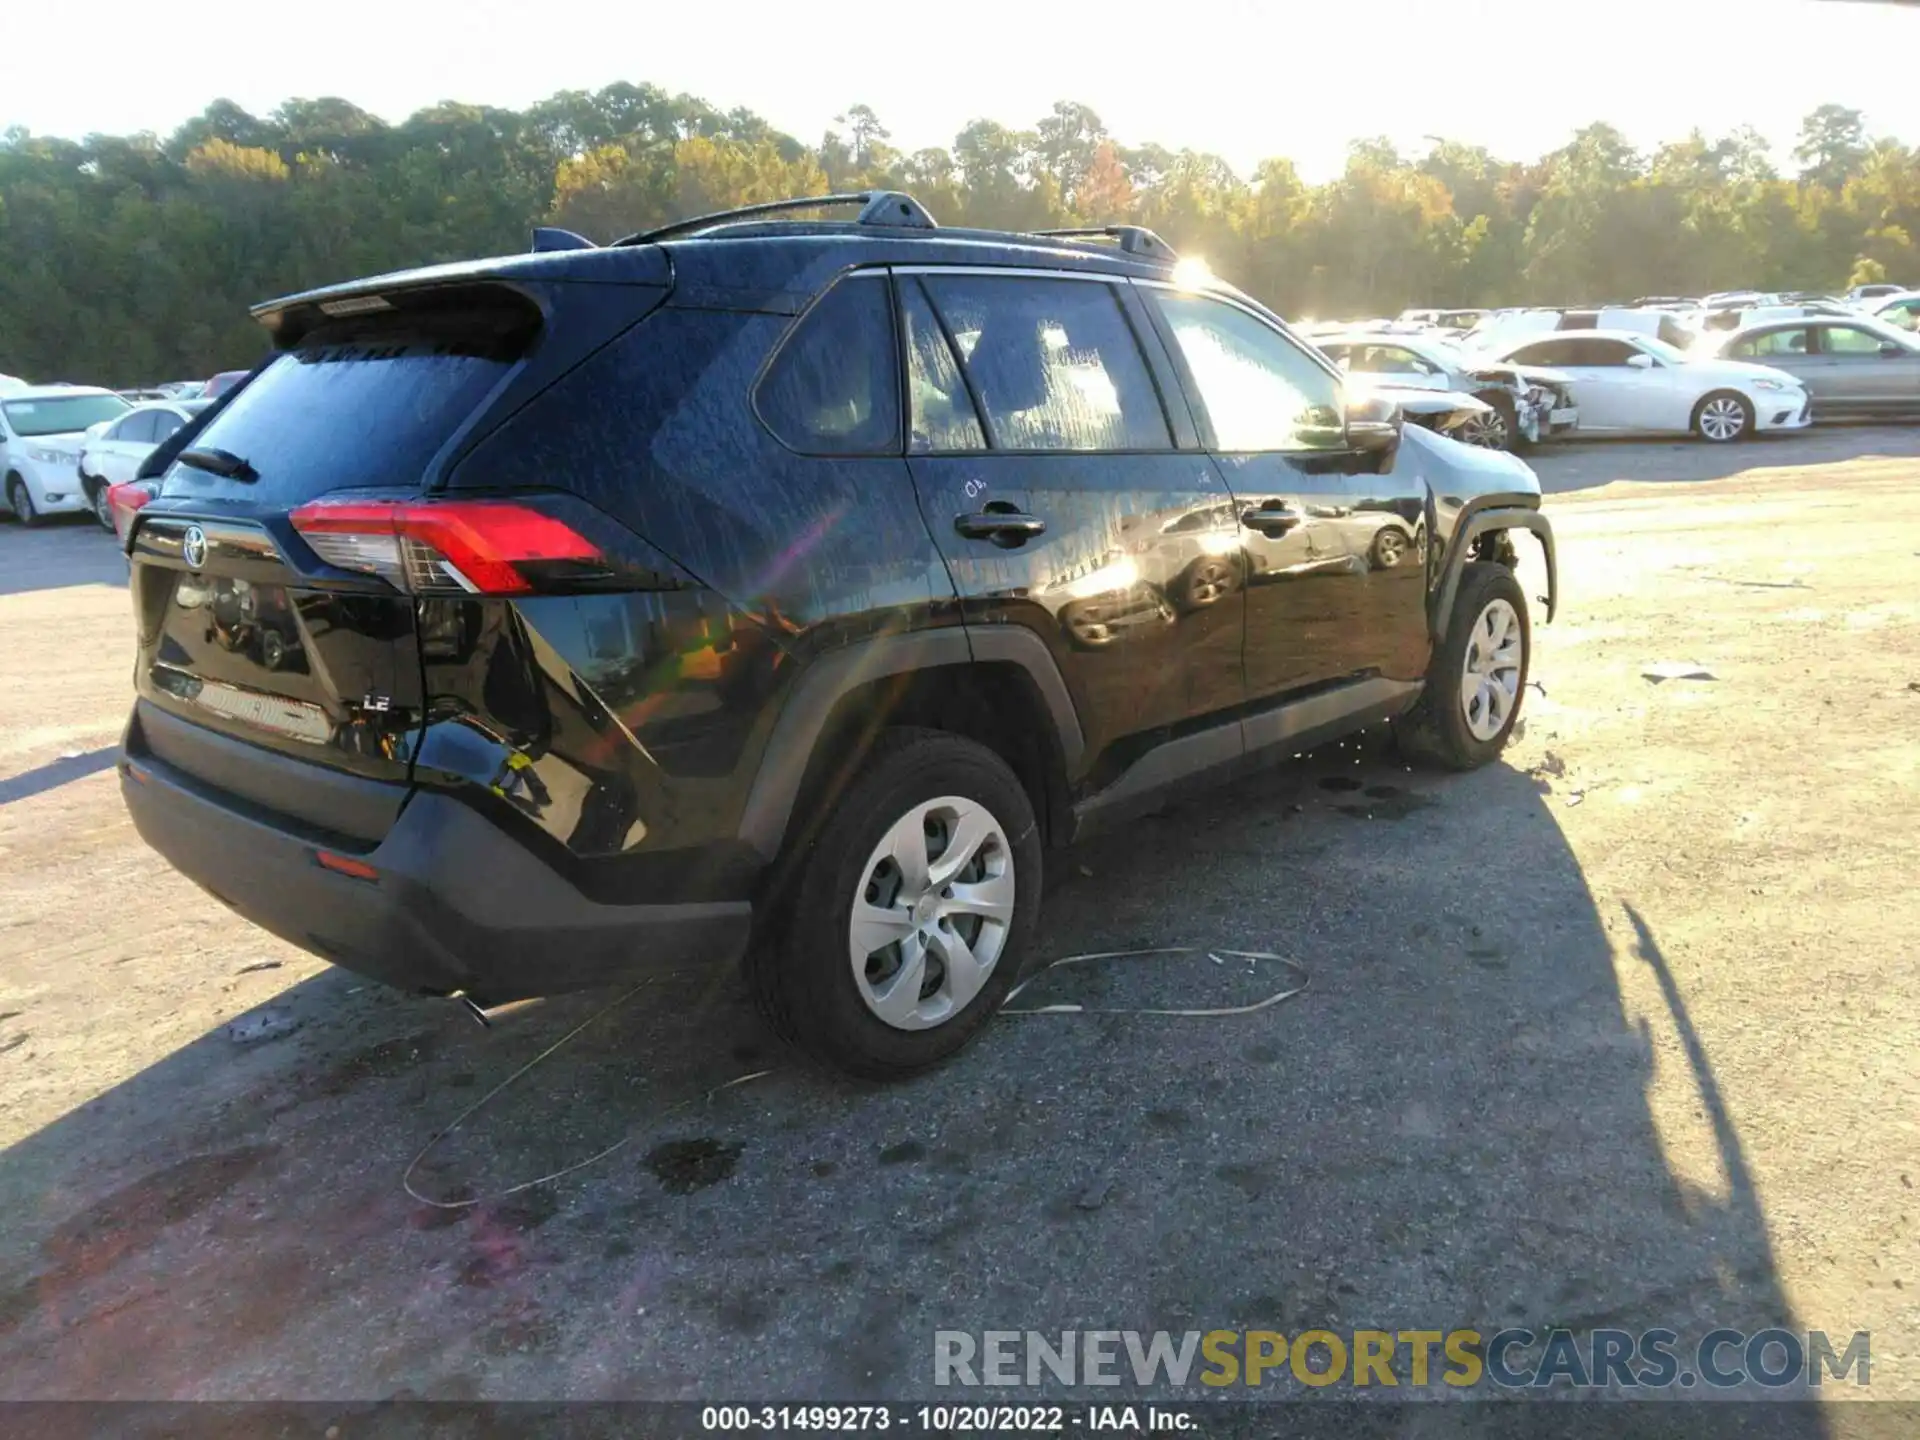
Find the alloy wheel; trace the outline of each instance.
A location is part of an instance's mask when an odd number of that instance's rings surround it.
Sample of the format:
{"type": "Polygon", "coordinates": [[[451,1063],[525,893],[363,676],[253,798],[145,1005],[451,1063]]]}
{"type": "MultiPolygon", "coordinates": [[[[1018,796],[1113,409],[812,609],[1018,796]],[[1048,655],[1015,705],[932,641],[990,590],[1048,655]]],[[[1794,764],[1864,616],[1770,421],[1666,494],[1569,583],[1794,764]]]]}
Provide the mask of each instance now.
{"type": "Polygon", "coordinates": [[[1476,740],[1491,741],[1500,735],[1517,706],[1523,653],[1522,629],[1516,611],[1506,599],[1491,599],[1477,616],[1470,634],[1463,666],[1460,701],[1468,730],[1476,740]]]}
{"type": "Polygon", "coordinates": [[[867,860],[849,918],[850,962],[857,989],[868,1009],[885,1024],[904,1031],[938,1027],[964,1010],[988,980],[1007,942],[1015,905],[1015,875],[1012,848],[998,820],[982,804],[964,797],[945,796],[918,804],[889,828],[867,860]]]}
{"type": "Polygon", "coordinates": [[[1464,443],[1481,448],[1504,450],[1508,444],[1508,432],[1505,418],[1499,410],[1493,409],[1486,413],[1470,416],[1460,429],[1460,439],[1464,443]]]}
{"type": "Polygon", "coordinates": [[[1699,424],[1702,433],[1709,441],[1726,442],[1738,438],[1746,428],[1747,422],[1745,408],[1739,400],[1730,396],[1720,396],[1709,400],[1700,410],[1699,424]]]}

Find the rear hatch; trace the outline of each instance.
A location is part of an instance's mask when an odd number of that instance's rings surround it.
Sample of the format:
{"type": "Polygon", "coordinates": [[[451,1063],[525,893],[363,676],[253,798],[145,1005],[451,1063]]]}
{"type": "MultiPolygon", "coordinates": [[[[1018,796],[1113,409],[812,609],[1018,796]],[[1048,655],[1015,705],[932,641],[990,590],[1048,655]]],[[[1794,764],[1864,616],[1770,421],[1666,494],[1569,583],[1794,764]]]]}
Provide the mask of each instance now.
{"type": "Polygon", "coordinates": [[[656,305],[665,289],[638,285],[492,283],[463,277],[457,283],[393,284],[363,295],[333,291],[262,314],[282,351],[189,437],[154,500],[139,511],[128,540],[138,631],[137,700],[128,751],[163,762],[177,777],[336,838],[373,845],[389,830],[406,796],[425,715],[419,619],[427,593],[476,587],[395,520],[428,499],[443,471],[472,441],[606,338],[656,305]],[[565,328],[574,343],[556,346],[553,319],[582,298],[569,292],[592,292],[590,323],[565,328]]]}

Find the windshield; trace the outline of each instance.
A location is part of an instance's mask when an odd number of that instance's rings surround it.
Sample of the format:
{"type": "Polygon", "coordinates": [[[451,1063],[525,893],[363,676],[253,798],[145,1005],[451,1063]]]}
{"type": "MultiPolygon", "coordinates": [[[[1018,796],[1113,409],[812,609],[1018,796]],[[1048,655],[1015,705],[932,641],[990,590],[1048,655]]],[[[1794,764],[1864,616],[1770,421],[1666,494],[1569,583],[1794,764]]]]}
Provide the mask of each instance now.
{"type": "Polygon", "coordinates": [[[99,422],[114,419],[132,407],[117,395],[81,395],[69,397],[45,397],[28,400],[11,400],[4,402],[5,415],[12,431],[23,438],[80,432],[99,422]]]}

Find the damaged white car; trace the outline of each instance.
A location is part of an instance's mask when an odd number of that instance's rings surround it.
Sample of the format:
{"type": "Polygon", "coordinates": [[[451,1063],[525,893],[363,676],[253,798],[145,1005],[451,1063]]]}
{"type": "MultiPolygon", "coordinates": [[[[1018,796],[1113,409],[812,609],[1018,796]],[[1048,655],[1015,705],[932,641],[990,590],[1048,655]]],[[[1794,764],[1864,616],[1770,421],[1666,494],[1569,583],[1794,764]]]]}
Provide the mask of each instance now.
{"type": "MultiPolygon", "coordinates": [[[[1509,450],[1520,444],[1530,444],[1577,429],[1579,415],[1571,378],[1561,372],[1473,354],[1440,335],[1349,330],[1315,338],[1317,347],[1350,375],[1354,384],[1367,390],[1456,392],[1484,404],[1485,412],[1466,416],[1448,435],[1463,442],[1497,450],[1509,450]]],[[[1420,419],[1403,403],[1410,419],[1420,419]]]]}

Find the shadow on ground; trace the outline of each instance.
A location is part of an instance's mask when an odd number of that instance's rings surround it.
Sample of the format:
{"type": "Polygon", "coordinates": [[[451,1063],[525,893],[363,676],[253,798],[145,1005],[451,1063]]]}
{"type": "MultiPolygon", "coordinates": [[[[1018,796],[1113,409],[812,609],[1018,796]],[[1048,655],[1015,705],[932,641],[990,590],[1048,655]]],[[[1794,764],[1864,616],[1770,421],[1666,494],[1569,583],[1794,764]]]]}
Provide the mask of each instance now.
{"type": "Polygon", "coordinates": [[[1712,444],[1688,437],[1630,439],[1588,436],[1536,446],[1522,457],[1537,471],[1544,493],[1553,494],[1595,488],[1618,481],[1641,483],[1682,483],[1724,479],[1753,470],[1891,459],[1911,460],[1920,455],[1920,429],[1910,426],[1833,424],[1806,431],[1762,434],[1742,443],[1712,444]]]}
{"type": "MultiPolygon", "coordinates": [[[[446,1210],[407,1197],[401,1173],[436,1131],[607,1003],[605,995],[559,1001],[488,1034],[444,1004],[403,999],[330,971],[247,1017],[250,1045],[215,1031],[0,1155],[0,1375],[10,1398],[961,1398],[931,1385],[935,1329],[1495,1329],[1792,1327],[1748,1167],[1655,936],[1633,912],[1597,910],[1535,778],[1503,766],[1459,778],[1410,773],[1359,741],[1056,858],[1041,955],[1172,944],[1281,951],[1312,971],[1304,996],[1256,1015],[1213,1021],[1130,1016],[1004,1017],[957,1063],[913,1083],[880,1090],[805,1074],[771,1046],[730,979],[683,975],[648,985],[448,1136],[415,1173],[422,1194],[481,1204],[446,1210]],[[1653,966],[1703,1109],[1711,1114],[1727,1184],[1709,1194],[1670,1175],[1648,1104],[1650,1029],[1623,1013],[1615,966],[1653,966]],[[615,1145],[613,1153],[551,1184],[499,1194],[615,1145]]],[[[1112,1006],[1237,1004],[1278,988],[1286,976],[1190,959],[1055,971],[1025,998],[1112,1006]]],[[[1492,1411],[1425,1406],[1397,1434],[1489,1434],[1492,1411]]],[[[1698,1433],[1683,1409],[1621,1409],[1610,1434],[1698,1433]]],[[[1754,1434],[1825,1435],[1813,1410],[1774,1407],[1754,1434]]],[[[1131,1386],[1092,1398],[1139,1402],[1131,1386]]]]}
{"type": "Polygon", "coordinates": [[[128,566],[113,537],[104,532],[92,516],[53,516],[30,530],[0,513],[0,597],[88,584],[106,584],[124,588],[128,578],[128,566]]]}

